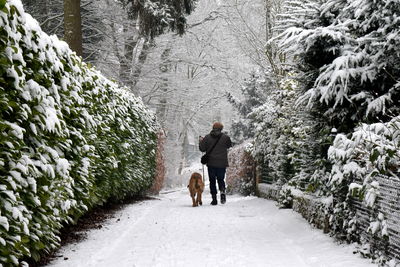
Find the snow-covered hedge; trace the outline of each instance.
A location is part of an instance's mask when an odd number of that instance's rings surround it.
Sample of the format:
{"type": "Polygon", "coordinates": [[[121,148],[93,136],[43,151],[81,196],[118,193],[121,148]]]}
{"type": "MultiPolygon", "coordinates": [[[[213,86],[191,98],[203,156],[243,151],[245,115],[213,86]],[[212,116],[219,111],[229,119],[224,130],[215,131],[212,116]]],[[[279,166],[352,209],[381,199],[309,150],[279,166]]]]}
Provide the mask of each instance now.
{"type": "Polygon", "coordinates": [[[245,142],[240,145],[236,146],[229,150],[229,156],[228,154],[229,164],[229,168],[227,168],[226,178],[227,184],[227,193],[231,194],[234,193],[238,193],[247,196],[255,193],[255,162],[251,154],[252,144],[249,142],[245,142]]]}
{"type": "Polygon", "coordinates": [[[166,137],[164,133],[160,132],[158,135],[157,143],[156,158],[156,167],[155,176],[152,187],[149,189],[148,193],[153,194],[159,194],[164,184],[165,177],[166,173],[165,158],[164,149],[166,137]]]}
{"type": "Polygon", "coordinates": [[[146,110],[140,99],[103,77],[100,73],[84,63],[68,48],[67,44],[43,33],[35,20],[29,15],[24,13],[20,0],[0,0],[0,164],[0,265],[18,265],[23,258],[31,257],[38,259],[40,253],[50,251],[59,245],[58,231],[64,223],[72,222],[89,209],[110,199],[118,200],[149,188],[153,180],[155,165],[156,133],[157,129],[154,116],[146,110]]]}

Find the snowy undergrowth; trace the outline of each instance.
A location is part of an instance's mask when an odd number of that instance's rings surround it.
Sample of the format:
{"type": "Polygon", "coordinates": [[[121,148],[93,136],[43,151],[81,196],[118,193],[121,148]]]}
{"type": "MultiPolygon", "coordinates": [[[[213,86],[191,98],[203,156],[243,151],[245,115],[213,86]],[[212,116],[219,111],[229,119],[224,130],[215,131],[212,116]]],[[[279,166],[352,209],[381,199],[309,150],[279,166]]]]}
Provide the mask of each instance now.
{"type": "Polygon", "coordinates": [[[155,165],[156,134],[157,128],[154,117],[144,106],[140,100],[104,77],[97,71],[84,63],[68,47],[66,43],[60,41],[54,36],[49,36],[42,32],[36,21],[30,15],[25,14],[20,0],[0,0],[0,186],[0,265],[12,265],[25,264],[22,260],[27,257],[38,259],[43,252],[48,252],[57,247],[60,241],[57,233],[63,224],[72,222],[93,206],[112,199],[117,200],[137,193],[149,187],[153,180],[155,165]]]}

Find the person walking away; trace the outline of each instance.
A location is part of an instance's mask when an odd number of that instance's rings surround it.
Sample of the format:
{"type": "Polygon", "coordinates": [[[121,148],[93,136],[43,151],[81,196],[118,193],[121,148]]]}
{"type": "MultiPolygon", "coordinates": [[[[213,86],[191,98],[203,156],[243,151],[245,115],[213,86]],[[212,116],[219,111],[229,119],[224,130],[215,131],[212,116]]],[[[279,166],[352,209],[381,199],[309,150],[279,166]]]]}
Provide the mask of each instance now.
{"type": "Polygon", "coordinates": [[[225,179],[226,168],[228,167],[228,160],[227,151],[232,145],[230,137],[226,134],[222,132],[223,124],[219,122],[215,122],[210,133],[204,137],[199,136],[199,151],[208,153],[214,145],[214,147],[209,155],[209,159],[207,163],[208,173],[210,185],[210,191],[212,198],[211,205],[217,205],[217,192],[216,183],[218,183],[218,188],[220,192],[220,200],[223,205],[226,201],[226,197],[225,190],[226,188],[224,179],[225,179]]]}

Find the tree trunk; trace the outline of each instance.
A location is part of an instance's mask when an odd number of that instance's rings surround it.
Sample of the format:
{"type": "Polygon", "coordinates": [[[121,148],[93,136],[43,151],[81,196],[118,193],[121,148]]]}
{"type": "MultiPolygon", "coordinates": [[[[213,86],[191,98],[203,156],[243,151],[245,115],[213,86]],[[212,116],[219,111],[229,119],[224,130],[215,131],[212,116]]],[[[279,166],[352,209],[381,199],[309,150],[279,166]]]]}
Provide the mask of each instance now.
{"type": "Polygon", "coordinates": [[[82,43],[82,31],[80,5],[81,0],[64,0],[64,39],[68,44],[73,51],[75,51],[78,56],[82,56],[83,52],[82,43]]]}
{"type": "MultiPolygon", "coordinates": [[[[183,169],[186,167],[187,152],[188,138],[187,134],[188,134],[187,128],[184,128],[183,131],[184,131],[182,143],[181,141],[180,146],[180,150],[181,148],[180,157],[180,161],[178,170],[178,174],[182,174],[183,169]]],[[[186,125],[182,126],[185,127],[185,126],[186,125]]]]}
{"type": "Polygon", "coordinates": [[[132,26],[131,28],[127,21],[123,26],[124,36],[126,38],[123,47],[124,47],[123,54],[119,59],[120,63],[119,78],[121,82],[131,90],[133,90],[133,82],[131,76],[132,69],[133,65],[133,54],[134,50],[137,46],[140,40],[140,38],[134,34],[133,35],[132,26]]]}
{"type": "Polygon", "coordinates": [[[271,38],[272,36],[271,30],[272,31],[271,13],[271,10],[272,6],[270,0],[265,0],[265,12],[266,30],[266,39],[267,43],[271,38]]]}
{"type": "MultiPolygon", "coordinates": [[[[139,80],[142,70],[142,68],[146,60],[151,48],[153,44],[152,43],[153,41],[148,39],[147,37],[143,37],[144,39],[143,47],[142,48],[139,54],[138,59],[138,60],[135,65],[134,68],[132,80],[133,80],[133,87],[135,87],[137,83],[139,80]]],[[[135,94],[139,95],[138,89],[134,88],[134,92],[135,94]]]]}
{"type": "Polygon", "coordinates": [[[162,95],[160,96],[159,105],[157,109],[157,113],[159,120],[163,127],[164,126],[165,126],[167,111],[167,102],[168,83],[168,79],[166,76],[166,72],[167,74],[170,69],[170,62],[169,58],[171,50],[170,45],[168,45],[161,55],[161,64],[160,62],[159,67],[161,74],[161,80],[160,87],[162,95]]]}
{"type": "Polygon", "coordinates": [[[44,0],[43,3],[43,13],[45,14],[44,21],[43,19],[40,23],[43,30],[44,29],[48,28],[48,23],[49,25],[48,19],[50,15],[49,4],[48,5],[48,0],[44,0]]]}

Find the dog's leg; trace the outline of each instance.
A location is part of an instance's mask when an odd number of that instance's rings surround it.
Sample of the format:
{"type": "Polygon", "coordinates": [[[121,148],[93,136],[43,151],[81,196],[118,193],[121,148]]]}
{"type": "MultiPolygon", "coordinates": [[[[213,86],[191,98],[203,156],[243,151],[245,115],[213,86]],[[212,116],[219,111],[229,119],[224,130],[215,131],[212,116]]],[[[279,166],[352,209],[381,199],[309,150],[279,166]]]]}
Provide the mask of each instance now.
{"type": "Polygon", "coordinates": [[[191,193],[192,202],[193,202],[192,206],[195,207],[197,206],[197,203],[195,199],[195,193],[191,193]]]}
{"type": "Polygon", "coordinates": [[[199,205],[202,205],[202,192],[199,190],[197,193],[197,201],[199,205]]]}

